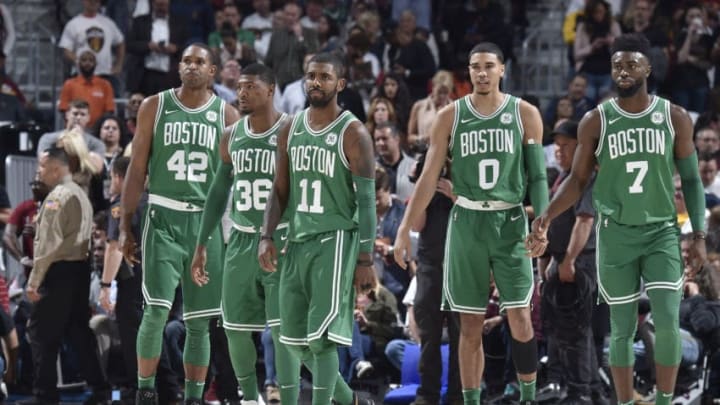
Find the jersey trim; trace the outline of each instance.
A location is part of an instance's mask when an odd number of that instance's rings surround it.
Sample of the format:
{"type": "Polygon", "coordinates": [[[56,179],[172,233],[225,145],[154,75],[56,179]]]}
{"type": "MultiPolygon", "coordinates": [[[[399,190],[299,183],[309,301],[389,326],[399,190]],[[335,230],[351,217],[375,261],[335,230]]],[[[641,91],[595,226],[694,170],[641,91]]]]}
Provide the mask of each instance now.
{"type": "Polygon", "coordinates": [[[477,111],[472,104],[470,95],[465,96],[464,99],[469,111],[478,118],[485,120],[493,118],[506,108],[507,105],[511,98],[509,94],[504,94],[505,98],[499,107],[493,112],[489,115],[484,115],[477,111]]]}
{"type": "Polygon", "coordinates": [[[624,110],[617,104],[614,98],[611,98],[609,101],[613,108],[621,115],[627,118],[638,118],[643,116],[647,114],[654,109],[659,99],[657,96],[653,96],[653,101],[642,111],[638,113],[631,113],[624,110]]]}
{"type": "Polygon", "coordinates": [[[322,135],[330,129],[347,116],[350,112],[346,110],[342,112],[330,123],[318,131],[313,130],[309,124],[307,118],[308,114],[306,109],[303,116],[303,123],[305,128],[310,135],[314,136],[318,136],[322,135]]]}
{"type": "MultiPolygon", "coordinates": [[[[671,116],[671,103],[665,99],[664,104],[665,102],[664,108],[666,116],[668,127],[670,131],[671,139],[673,140],[673,144],[674,144],[675,136],[675,131],[671,116]]],[[[674,157],[674,153],[673,151],[673,155],[674,157]]]]}
{"type": "Polygon", "coordinates": [[[219,116],[221,127],[221,134],[226,127],[225,115],[225,111],[226,103],[224,99],[220,99],[220,118],[219,116]]]}
{"type": "Polygon", "coordinates": [[[228,139],[228,153],[230,149],[230,145],[237,139],[237,129],[239,125],[245,118],[240,119],[242,120],[237,121],[233,124],[231,125],[230,130],[230,135],[228,139]]]}
{"type": "Polygon", "coordinates": [[[521,142],[521,146],[524,142],[524,127],[522,117],[520,111],[521,99],[519,98],[515,98],[515,111],[517,124],[519,128],[522,137],[521,142]]]}
{"type": "Polygon", "coordinates": [[[452,148],[454,143],[456,131],[457,131],[457,127],[459,120],[461,106],[460,104],[460,100],[454,101],[454,114],[451,132],[450,135],[450,140],[448,146],[448,151],[451,155],[452,148]]]}
{"type": "Polygon", "coordinates": [[[261,133],[257,133],[252,131],[250,127],[249,120],[249,116],[243,117],[242,121],[243,121],[244,130],[248,137],[255,139],[260,139],[265,137],[276,131],[287,115],[286,113],[282,113],[278,120],[267,130],[261,133]]]}
{"type": "MultiPolygon", "coordinates": [[[[217,96],[212,95],[207,102],[203,105],[199,107],[193,109],[186,106],[182,104],[182,103],[177,97],[175,93],[174,89],[169,89],[168,91],[172,100],[176,103],[179,108],[185,112],[190,113],[195,113],[200,112],[209,107],[215,100],[217,96]]],[[[224,108],[221,109],[223,116],[223,124],[224,122],[224,108]]],[[[221,108],[224,102],[223,99],[221,106],[221,108]]]]}
{"type": "Polygon", "coordinates": [[[153,132],[153,134],[158,133],[158,126],[163,108],[164,106],[164,92],[160,92],[159,94],[158,92],[158,104],[154,119],[153,132]]]}
{"type": "Polygon", "coordinates": [[[349,160],[348,160],[343,148],[344,140],[344,136],[346,131],[350,124],[356,121],[360,121],[355,118],[348,120],[342,128],[337,142],[338,154],[343,165],[349,170],[350,170],[349,160]]]}
{"type": "Polygon", "coordinates": [[[290,149],[291,140],[294,135],[295,132],[299,121],[300,121],[301,117],[305,112],[306,111],[302,111],[293,117],[293,119],[291,125],[290,130],[288,134],[288,138],[286,147],[286,151],[290,152],[289,151],[290,149]]]}
{"type": "Polygon", "coordinates": [[[599,112],[600,116],[600,134],[597,146],[594,152],[595,156],[599,157],[601,153],[604,141],[606,129],[605,122],[605,113],[604,108],[602,103],[596,107],[599,112]]]}

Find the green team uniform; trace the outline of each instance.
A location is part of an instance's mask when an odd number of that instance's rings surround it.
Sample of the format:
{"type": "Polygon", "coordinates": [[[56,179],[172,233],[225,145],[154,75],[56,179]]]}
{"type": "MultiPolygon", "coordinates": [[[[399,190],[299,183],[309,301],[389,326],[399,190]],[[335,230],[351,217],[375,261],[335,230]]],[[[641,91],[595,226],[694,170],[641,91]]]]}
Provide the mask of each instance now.
{"type": "Polygon", "coordinates": [[[351,345],[354,298],[353,278],[359,247],[357,204],[351,172],[343,148],[343,136],[348,125],[358,120],[349,112],[344,110],[331,124],[319,131],[313,131],[307,123],[307,109],[295,115],[289,134],[288,143],[290,191],[287,209],[292,211],[288,237],[289,241],[287,253],[284,259],[280,282],[280,341],[290,345],[307,345],[309,341],[319,339],[327,332],[328,339],[343,345],[351,345]]]}
{"type": "Polygon", "coordinates": [[[622,304],[636,301],[640,295],[640,283],[642,277],[646,289],[667,289],[679,291],[682,286],[682,264],[678,239],[677,214],[673,199],[674,183],[674,141],[675,135],[670,116],[670,102],[655,95],[647,110],[634,114],[621,110],[614,100],[607,101],[598,106],[601,122],[601,133],[595,153],[600,169],[593,189],[593,201],[598,213],[597,228],[597,244],[598,276],[600,297],[609,304],[622,304]]]}
{"type": "MultiPolygon", "coordinates": [[[[230,215],[233,227],[227,247],[223,277],[222,308],[223,328],[241,331],[263,331],[266,323],[271,326],[280,325],[278,288],[280,272],[271,273],[263,271],[257,259],[257,253],[264,211],[272,186],[275,170],[275,154],[277,143],[277,135],[281,125],[285,121],[286,113],[268,130],[260,134],[253,133],[249,126],[249,121],[246,116],[234,125],[228,143],[228,149],[231,157],[233,169],[232,208],[230,215]]],[[[279,226],[274,236],[275,240],[281,243],[286,240],[287,222],[279,226]]]]}
{"type": "Polygon", "coordinates": [[[519,110],[520,99],[506,94],[503,104],[489,116],[481,115],[472,105],[470,95],[454,101],[455,113],[449,146],[449,154],[452,160],[451,174],[454,192],[459,197],[451,211],[445,250],[445,269],[443,284],[443,309],[465,313],[484,314],[488,302],[491,272],[500,293],[501,308],[525,307],[529,305],[533,289],[532,261],[525,254],[524,239],[527,233],[527,220],[522,203],[526,193],[526,175],[523,150],[523,128],[519,110]]]}
{"type": "Polygon", "coordinates": [[[147,304],[171,308],[178,282],[182,284],[184,319],[216,316],[220,314],[220,302],[223,241],[219,226],[213,233],[207,245],[208,255],[207,271],[210,275],[210,282],[201,289],[192,282],[189,270],[196,241],[196,237],[199,232],[203,206],[219,160],[219,141],[224,128],[224,101],[213,95],[205,105],[195,109],[186,108],[177,98],[174,89],[159,92],[148,166],[149,184],[149,198],[142,231],[143,279],[142,291],[147,304]]]}

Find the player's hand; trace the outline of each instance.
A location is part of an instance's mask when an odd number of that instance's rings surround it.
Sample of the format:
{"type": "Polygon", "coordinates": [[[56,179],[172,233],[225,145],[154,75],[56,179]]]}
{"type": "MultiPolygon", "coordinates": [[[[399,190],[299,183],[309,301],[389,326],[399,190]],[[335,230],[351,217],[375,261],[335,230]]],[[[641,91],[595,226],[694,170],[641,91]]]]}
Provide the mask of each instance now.
{"type": "Polygon", "coordinates": [[[29,285],[26,288],[26,293],[29,300],[33,303],[35,303],[39,301],[42,297],[43,296],[39,293],[37,288],[29,285]]]}
{"type": "Polygon", "coordinates": [[[407,269],[407,262],[409,261],[411,254],[410,255],[411,245],[409,235],[409,231],[405,227],[401,225],[398,229],[393,249],[393,253],[395,261],[402,269],[407,269]]]}
{"type": "Polygon", "coordinates": [[[531,231],[526,239],[525,244],[528,256],[533,257],[538,257],[542,255],[547,247],[548,242],[547,238],[548,222],[546,216],[539,216],[532,222],[531,231]]]}
{"type": "Polygon", "coordinates": [[[114,306],[110,300],[110,288],[101,288],[98,298],[98,301],[101,307],[109,314],[114,311],[114,306]]]}
{"type": "Polygon", "coordinates": [[[443,178],[439,178],[437,186],[437,191],[444,195],[450,199],[454,202],[457,197],[453,193],[453,185],[450,180],[443,178]]]}
{"type": "Polygon", "coordinates": [[[705,238],[695,238],[691,243],[689,248],[688,257],[688,262],[690,270],[690,275],[693,279],[707,262],[706,243],[705,238]]]}
{"type": "Polygon", "coordinates": [[[259,244],[258,249],[258,259],[261,267],[264,271],[269,272],[275,272],[277,269],[277,250],[272,239],[262,239],[259,244]]]}
{"type": "Polygon", "coordinates": [[[193,281],[197,286],[201,287],[205,285],[209,282],[209,276],[206,270],[207,254],[206,246],[198,245],[195,250],[192,261],[191,268],[191,277],[193,281]]]}
{"type": "Polygon", "coordinates": [[[575,280],[575,271],[574,260],[571,260],[566,257],[559,263],[558,268],[558,274],[560,282],[569,283],[573,283],[575,280]]]}
{"type": "Polygon", "coordinates": [[[488,334],[496,327],[500,325],[504,319],[500,316],[496,316],[488,319],[485,319],[483,325],[483,334],[487,335],[488,334]]]}
{"type": "MultiPolygon", "coordinates": [[[[356,266],[354,276],[354,285],[359,293],[365,294],[369,292],[375,288],[377,283],[376,273],[373,265],[364,265],[358,263],[356,266]]],[[[369,258],[367,259],[362,259],[359,261],[371,260],[369,261],[373,260],[369,258]]]]}
{"type": "Polygon", "coordinates": [[[121,223],[121,228],[119,235],[118,240],[125,262],[131,267],[135,264],[140,263],[136,256],[137,246],[134,235],[131,231],[124,230],[121,223]]]}

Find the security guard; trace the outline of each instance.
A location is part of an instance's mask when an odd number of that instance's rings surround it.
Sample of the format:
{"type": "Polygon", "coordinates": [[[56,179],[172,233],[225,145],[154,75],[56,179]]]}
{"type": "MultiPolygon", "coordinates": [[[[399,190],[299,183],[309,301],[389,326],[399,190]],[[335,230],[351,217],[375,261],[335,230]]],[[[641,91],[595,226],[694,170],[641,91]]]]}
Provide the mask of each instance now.
{"type": "Polygon", "coordinates": [[[89,317],[89,303],[90,267],[88,258],[93,214],[89,199],[80,187],[72,181],[67,155],[62,148],[53,147],[43,152],[40,158],[38,173],[40,180],[52,190],[43,203],[37,221],[37,230],[34,242],[34,266],[30,274],[26,290],[28,298],[34,303],[28,327],[35,369],[34,398],[21,403],[26,404],[54,404],[58,402],[56,363],[59,349],[64,337],[68,336],[75,349],[84,377],[93,390],[93,395],[84,403],[89,404],[106,403],[109,399],[109,387],[101,370],[97,354],[96,341],[88,325],[89,317]]]}

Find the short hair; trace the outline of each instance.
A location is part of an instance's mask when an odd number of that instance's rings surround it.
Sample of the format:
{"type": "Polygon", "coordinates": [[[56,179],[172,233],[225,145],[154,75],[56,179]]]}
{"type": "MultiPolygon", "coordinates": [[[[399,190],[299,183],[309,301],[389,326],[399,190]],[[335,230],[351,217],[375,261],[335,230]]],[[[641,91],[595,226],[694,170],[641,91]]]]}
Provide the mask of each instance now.
{"type": "Polygon", "coordinates": [[[483,42],[474,46],[469,53],[468,58],[469,60],[475,53],[490,53],[496,55],[500,62],[504,64],[505,59],[504,58],[504,54],[500,47],[494,43],[490,42],[483,42]]]}
{"type": "Polygon", "coordinates": [[[382,166],[375,164],[375,191],[384,190],[390,190],[390,183],[389,176],[386,170],[382,166]]]}
{"type": "Polygon", "coordinates": [[[69,157],[67,153],[63,148],[56,146],[51,146],[44,151],[47,155],[48,159],[56,161],[64,166],[69,167],[69,157]]]}
{"type": "Polygon", "coordinates": [[[447,87],[450,91],[454,91],[454,79],[452,73],[446,70],[438,70],[432,78],[431,82],[433,87],[438,86],[443,86],[447,87]]]}
{"type": "Polygon", "coordinates": [[[390,130],[391,135],[396,138],[399,136],[399,131],[397,127],[393,122],[387,121],[377,125],[374,130],[375,131],[387,129],[389,128],[390,130]]]}
{"type": "Polygon", "coordinates": [[[83,109],[88,109],[89,111],[89,102],[84,99],[74,99],[70,101],[69,106],[70,108],[83,109]]]}
{"type": "Polygon", "coordinates": [[[651,48],[650,42],[644,34],[636,33],[630,33],[621,35],[614,40],[611,50],[611,55],[617,52],[637,52],[643,54],[647,59],[651,48]]]}
{"type": "Polygon", "coordinates": [[[107,210],[98,210],[93,216],[93,221],[96,230],[103,231],[107,232],[108,214],[107,210]]]}
{"type": "Polygon", "coordinates": [[[130,157],[123,156],[119,156],[113,160],[112,169],[112,173],[124,178],[126,175],[130,162],[130,157]]]}
{"type": "Polygon", "coordinates": [[[260,80],[269,85],[275,85],[276,81],[274,73],[272,69],[267,66],[263,64],[257,63],[253,63],[243,68],[242,67],[241,75],[250,75],[257,76],[260,80]]]}
{"type": "Polygon", "coordinates": [[[313,63],[318,63],[329,64],[333,65],[333,67],[338,78],[345,78],[345,65],[343,59],[337,54],[333,52],[323,52],[315,54],[309,61],[308,64],[313,63]]]}
{"type": "Polygon", "coordinates": [[[208,59],[212,65],[217,65],[217,60],[216,62],[215,54],[210,48],[207,44],[200,42],[194,42],[186,46],[183,50],[182,55],[184,55],[190,47],[198,47],[204,50],[205,50],[208,55],[208,59]]]}

